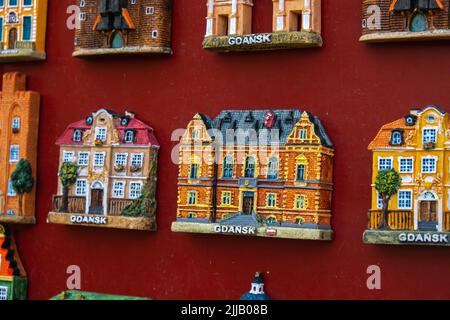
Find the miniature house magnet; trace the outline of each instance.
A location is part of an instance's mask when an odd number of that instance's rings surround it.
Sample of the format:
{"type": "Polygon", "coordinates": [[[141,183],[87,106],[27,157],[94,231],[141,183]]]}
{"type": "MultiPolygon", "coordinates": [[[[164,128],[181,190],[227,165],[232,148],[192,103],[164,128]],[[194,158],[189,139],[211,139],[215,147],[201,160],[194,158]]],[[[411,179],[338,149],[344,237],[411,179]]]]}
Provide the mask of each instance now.
{"type": "Polygon", "coordinates": [[[4,226],[0,225],[0,296],[0,300],[25,300],[27,296],[27,287],[28,283],[26,275],[16,248],[15,242],[9,230],[4,226]]]}
{"type": "Polygon", "coordinates": [[[155,195],[156,191],[158,143],[153,133],[153,129],[136,118],[132,112],[127,112],[123,115],[104,109],[100,109],[88,116],[83,120],[70,124],[57,141],[60,148],[58,183],[58,192],[53,199],[53,211],[49,213],[47,221],[51,223],[142,230],[156,230],[156,223],[155,219],[156,207],[155,195]]]}
{"type": "Polygon", "coordinates": [[[368,216],[368,228],[364,234],[364,242],[381,244],[450,245],[450,201],[449,174],[450,118],[448,113],[434,106],[429,106],[419,110],[415,109],[402,118],[383,126],[369,147],[373,154],[372,199],[371,209],[368,216]]]}
{"type": "Polygon", "coordinates": [[[171,43],[171,28],[172,0],[77,0],[80,8],[80,29],[76,29],[75,40],[75,50],[72,55],[78,57],[85,56],[112,55],[123,54],[172,54],[171,43]]]}
{"type": "MultiPolygon", "coordinates": [[[[273,20],[272,32],[256,34],[252,34],[252,16],[253,0],[207,0],[206,34],[203,43],[203,48],[221,52],[284,49],[308,47],[322,47],[321,26],[321,0],[273,0],[273,20]]],[[[259,5],[257,0],[255,5],[259,5]]]]}
{"type": "Polygon", "coordinates": [[[19,73],[5,73],[3,77],[3,87],[0,98],[0,120],[1,124],[0,133],[0,223],[18,223],[31,224],[35,223],[35,196],[36,192],[35,179],[37,160],[37,152],[39,125],[40,95],[36,92],[26,91],[26,75],[19,73]]]}
{"type": "Polygon", "coordinates": [[[194,116],[181,139],[179,146],[178,208],[176,222],[172,222],[172,231],[179,232],[231,234],[253,236],[319,240],[331,240],[333,233],[330,226],[331,214],[333,146],[320,120],[310,113],[297,110],[224,110],[214,119],[199,113],[194,116]]]}
{"type": "Polygon", "coordinates": [[[261,273],[257,272],[251,284],[251,288],[250,291],[241,296],[240,300],[246,301],[261,300],[271,300],[271,299],[264,291],[264,286],[265,284],[263,276],[261,273]]]}
{"type": "Polygon", "coordinates": [[[362,29],[363,33],[359,41],[366,42],[379,42],[396,41],[419,40],[450,39],[449,10],[449,0],[363,0],[363,12],[362,29]]]}
{"type": "Polygon", "coordinates": [[[2,0],[0,3],[0,40],[1,44],[0,57],[0,62],[29,61],[46,59],[45,44],[47,16],[47,0],[2,0]]]}

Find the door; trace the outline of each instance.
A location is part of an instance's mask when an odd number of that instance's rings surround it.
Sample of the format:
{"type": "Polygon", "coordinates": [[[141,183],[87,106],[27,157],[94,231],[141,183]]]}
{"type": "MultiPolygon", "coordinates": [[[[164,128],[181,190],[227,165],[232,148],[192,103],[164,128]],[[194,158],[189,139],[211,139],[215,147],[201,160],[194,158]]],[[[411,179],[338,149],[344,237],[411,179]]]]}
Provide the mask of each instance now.
{"type": "Polygon", "coordinates": [[[254,198],[254,193],[252,192],[245,192],[243,198],[243,214],[247,215],[251,215],[253,210],[254,198]]]}
{"type": "Polygon", "coordinates": [[[419,229],[422,230],[436,231],[438,229],[436,229],[438,221],[437,214],[437,201],[422,201],[420,204],[420,214],[419,229]]]}
{"type": "Polygon", "coordinates": [[[8,49],[14,49],[16,48],[17,38],[17,30],[16,28],[12,28],[9,33],[9,36],[8,49]]]}
{"type": "Polygon", "coordinates": [[[103,214],[103,197],[104,193],[103,189],[92,189],[91,192],[91,203],[89,211],[89,213],[94,214],[103,214]]]}

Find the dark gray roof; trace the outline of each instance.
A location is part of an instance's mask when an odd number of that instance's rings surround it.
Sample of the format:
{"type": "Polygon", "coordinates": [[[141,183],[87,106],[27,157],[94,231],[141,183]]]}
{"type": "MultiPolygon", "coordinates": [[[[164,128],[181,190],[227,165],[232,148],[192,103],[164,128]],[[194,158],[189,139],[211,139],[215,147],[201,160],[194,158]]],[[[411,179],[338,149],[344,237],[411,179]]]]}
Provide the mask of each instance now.
{"type": "Polygon", "coordinates": [[[397,0],[394,6],[393,10],[397,12],[398,11],[412,11],[417,8],[417,9],[424,10],[433,10],[440,9],[440,8],[436,0],[397,0]]]}
{"type": "MultiPolygon", "coordinates": [[[[274,110],[267,109],[263,110],[223,110],[216,118],[212,119],[203,114],[199,114],[208,129],[215,129],[220,131],[224,139],[223,144],[236,142],[236,136],[227,135],[227,130],[241,130],[245,133],[252,131],[259,135],[262,134],[268,139],[268,143],[271,143],[271,136],[275,131],[265,128],[264,123],[264,119],[269,112],[273,112],[276,116],[275,123],[271,129],[278,129],[279,136],[278,137],[280,145],[285,145],[288,137],[296,124],[300,119],[303,112],[297,109],[289,110],[274,110]],[[232,139],[235,141],[230,141],[232,139]]],[[[333,148],[333,145],[318,117],[307,112],[310,120],[314,125],[315,129],[315,133],[320,139],[323,146],[333,148]]],[[[250,144],[247,138],[244,144],[250,144]]]]}

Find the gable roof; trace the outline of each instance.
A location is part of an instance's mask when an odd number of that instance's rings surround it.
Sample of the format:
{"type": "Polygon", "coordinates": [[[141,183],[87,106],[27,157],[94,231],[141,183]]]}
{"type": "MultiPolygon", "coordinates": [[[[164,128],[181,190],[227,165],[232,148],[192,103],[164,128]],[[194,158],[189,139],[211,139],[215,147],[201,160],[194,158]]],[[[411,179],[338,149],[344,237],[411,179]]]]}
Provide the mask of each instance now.
{"type": "Polygon", "coordinates": [[[0,250],[6,250],[6,254],[4,257],[5,261],[9,264],[8,266],[8,270],[6,274],[2,274],[0,268],[0,276],[26,276],[25,272],[22,266],[20,258],[17,254],[14,240],[8,227],[6,226],[0,225],[0,250]]]}
{"type": "MultiPolygon", "coordinates": [[[[269,145],[271,142],[271,134],[270,130],[274,129],[279,130],[279,141],[280,145],[285,145],[290,134],[297,123],[300,119],[303,112],[296,109],[291,110],[283,109],[263,109],[261,110],[223,110],[216,118],[212,119],[203,114],[199,113],[207,129],[215,129],[220,131],[224,139],[223,144],[236,142],[234,141],[228,141],[232,137],[227,135],[227,130],[241,130],[245,133],[254,130],[258,132],[261,130],[267,129],[264,124],[264,119],[269,112],[274,113],[276,117],[274,124],[268,131],[267,137],[269,145]]],[[[315,133],[319,138],[323,146],[333,148],[333,145],[324,128],[319,118],[308,112],[307,112],[309,119],[314,125],[315,133]]]]}

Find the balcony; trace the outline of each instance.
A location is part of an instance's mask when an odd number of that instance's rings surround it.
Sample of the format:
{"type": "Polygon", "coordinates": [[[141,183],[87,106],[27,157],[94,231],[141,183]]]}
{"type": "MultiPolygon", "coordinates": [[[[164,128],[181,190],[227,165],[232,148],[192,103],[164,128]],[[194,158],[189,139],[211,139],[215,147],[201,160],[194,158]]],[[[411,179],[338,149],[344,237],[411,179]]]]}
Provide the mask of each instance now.
{"type": "MultiPolygon", "coordinates": [[[[124,208],[131,204],[134,200],[126,199],[110,199],[109,202],[108,215],[120,216],[124,208]]],[[[86,213],[86,201],[85,197],[80,197],[72,196],[68,198],[68,213],[86,213]]],[[[62,196],[53,196],[53,211],[57,212],[61,212],[62,202],[62,196]]]]}
{"type": "Polygon", "coordinates": [[[14,44],[13,48],[9,48],[9,44],[7,43],[2,43],[1,45],[1,49],[4,50],[22,50],[26,49],[27,50],[31,50],[35,51],[36,49],[36,43],[31,41],[18,41],[14,44]]]}
{"type": "MultiPolygon", "coordinates": [[[[388,216],[388,225],[391,230],[414,230],[414,216],[412,211],[398,210],[393,211],[389,211],[388,216]]],[[[368,229],[375,230],[379,229],[382,219],[382,210],[370,210],[368,214],[368,229]]]]}

